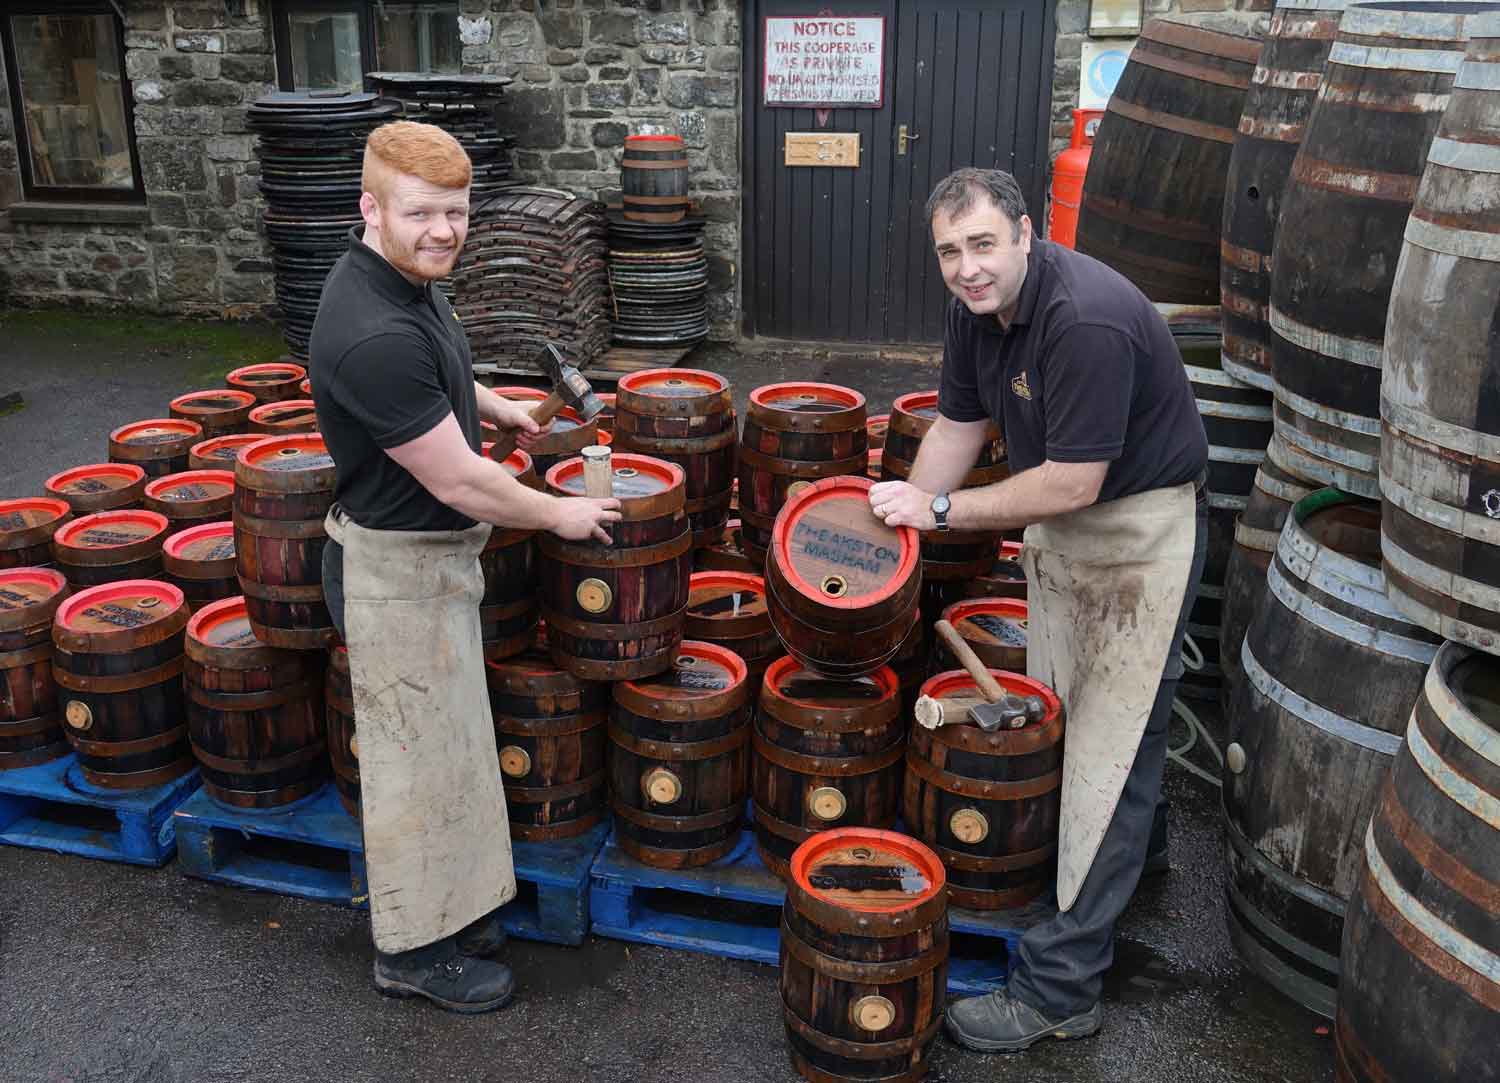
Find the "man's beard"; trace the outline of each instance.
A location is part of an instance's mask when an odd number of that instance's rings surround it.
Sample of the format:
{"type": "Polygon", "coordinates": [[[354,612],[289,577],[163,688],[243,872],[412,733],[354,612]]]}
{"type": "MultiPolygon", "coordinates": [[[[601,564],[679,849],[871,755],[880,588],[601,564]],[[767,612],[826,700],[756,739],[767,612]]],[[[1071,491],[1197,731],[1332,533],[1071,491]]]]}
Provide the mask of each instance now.
{"type": "Polygon", "coordinates": [[[404,274],[427,281],[432,281],[443,278],[450,273],[456,263],[461,250],[460,246],[456,245],[451,249],[449,257],[434,274],[431,264],[420,263],[417,247],[404,245],[393,236],[387,234],[382,240],[382,251],[389,262],[404,274]]]}

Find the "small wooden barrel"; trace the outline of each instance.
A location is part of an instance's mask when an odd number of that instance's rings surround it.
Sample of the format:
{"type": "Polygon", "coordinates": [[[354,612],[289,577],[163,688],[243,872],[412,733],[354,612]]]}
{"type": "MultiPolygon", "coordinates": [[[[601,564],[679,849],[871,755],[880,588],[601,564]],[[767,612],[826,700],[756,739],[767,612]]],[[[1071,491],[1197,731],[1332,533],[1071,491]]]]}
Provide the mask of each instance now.
{"type": "Polygon", "coordinates": [[[173,531],[204,523],[226,520],[232,515],[233,503],[234,474],[231,470],[213,469],[181,472],[151,481],[144,490],[145,509],[164,515],[173,531]]]}
{"type": "Polygon", "coordinates": [[[225,804],[245,808],[274,808],[296,802],[321,788],[328,774],[324,727],[321,657],[262,645],[251,630],[243,597],[231,597],[207,605],[190,620],[186,632],[184,681],[188,702],[189,738],[209,796],[225,804]]]}
{"type": "Polygon", "coordinates": [[[621,162],[621,186],[624,217],[631,221],[668,224],[681,221],[690,209],[689,188],[689,164],[681,135],[627,135],[621,162]]]}
{"type": "Polygon", "coordinates": [[[766,587],[772,623],[790,654],[826,675],[848,678],[871,672],[891,659],[907,635],[918,603],[922,579],[917,532],[909,527],[891,528],[878,520],[869,507],[868,492],[873,483],[863,477],[840,477],[820,480],[790,499],[776,519],[772,549],[766,563],[766,587]]]}
{"type": "Polygon", "coordinates": [[[239,595],[240,591],[236,570],[234,527],[230,520],[196,525],[172,534],[165,539],[162,551],[164,578],[182,591],[191,611],[195,613],[209,603],[239,595]]]}
{"type": "Polygon", "coordinates": [[[261,433],[247,433],[223,436],[204,441],[193,446],[189,453],[189,466],[191,470],[210,469],[218,469],[233,470],[240,453],[244,448],[265,438],[261,433]]]}
{"type": "Polygon", "coordinates": [[[249,428],[251,432],[267,435],[279,435],[316,432],[319,426],[314,403],[308,399],[290,399],[271,403],[265,403],[254,408],[249,414],[249,428]]]}
{"type": "Polygon", "coordinates": [[[666,673],[614,685],[609,728],[609,767],[611,803],[616,819],[616,838],[621,849],[644,864],[666,868],[699,867],[726,855],[739,841],[746,794],[746,748],[750,733],[749,688],[745,663],[731,651],[710,644],[684,641],[666,673]]]}
{"type": "Polygon", "coordinates": [[[789,656],[772,663],[764,676],[756,718],[751,770],[754,823],[757,847],[766,866],[785,879],[792,851],[812,835],[833,827],[858,826],[891,827],[898,814],[906,737],[898,676],[887,666],[854,681],[831,680],[805,668],[789,656]]]}
{"type": "Polygon", "coordinates": [[[1021,560],[1022,542],[1006,540],[999,543],[995,557],[987,572],[965,582],[963,586],[967,596],[980,597],[1015,598],[1023,601],[1027,599],[1027,581],[1021,560]]]}
{"type": "Polygon", "coordinates": [[[946,998],[949,935],[945,870],[938,857],[916,840],[892,832],[850,827],[826,831],[799,847],[793,856],[780,929],[780,984],[789,1054],[793,1068],[812,1083],[851,1081],[916,1083],[927,1075],[930,1049],[940,1027],[946,998]]]}
{"type": "Polygon", "coordinates": [[[735,474],[737,432],[729,381],[720,376],[700,370],[663,368],[631,373],[618,381],[617,412],[612,429],[614,446],[619,450],[647,454],[682,466],[686,476],[686,507],[696,548],[714,544],[727,517],[735,474]]]}
{"type": "Polygon", "coordinates": [[[1500,662],[1450,641],[1436,655],[1365,837],[1364,866],[1350,903],[1342,946],[1343,971],[1338,991],[1335,1078],[1340,1083],[1383,1083],[1398,1080],[1495,1080],[1495,1038],[1500,1005],[1500,970],[1495,966],[1500,937],[1500,820],[1493,812],[1500,803],[1500,662]]]}
{"type": "Polygon", "coordinates": [[[599,392],[595,396],[601,403],[603,407],[596,419],[603,428],[612,428],[612,422],[616,415],[616,403],[617,397],[615,393],[599,392]]]}
{"type": "Polygon", "coordinates": [[[236,465],[234,513],[236,568],[249,619],[256,635],[269,645],[286,649],[320,649],[333,643],[337,636],[322,590],[322,554],[327,538],[323,523],[334,497],[335,467],[319,434],[300,434],[267,438],[243,451],[236,465]]]}
{"type": "MultiPolygon", "coordinates": [[[[1049,687],[1020,673],[989,670],[1006,692],[1041,698],[1047,709],[1043,721],[989,734],[969,723],[932,728],[912,725],[906,756],[903,814],[906,830],[935,850],[948,870],[950,900],[956,905],[977,909],[1007,909],[1022,906],[1041,895],[1052,883],[1060,814],[1064,724],[1061,702],[1049,687]]],[[[938,700],[983,700],[969,673],[961,669],[936,674],[922,686],[922,694],[938,700]]]]}
{"type": "Polygon", "coordinates": [[[51,632],[54,614],[69,591],[64,577],[55,570],[28,567],[0,570],[0,771],[31,766],[61,757],[70,751],[61,728],[52,666],[53,650],[51,632]]]}
{"type": "MultiPolygon", "coordinates": [[[[1024,600],[997,598],[974,598],[955,603],[943,610],[942,619],[949,621],[987,668],[1022,674],[1027,672],[1026,662],[1028,607],[1024,600]]],[[[961,664],[942,641],[937,640],[934,649],[933,666],[938,671],[960,668],[961,664]]]]}
{"type": "Polygon", "coordinates": [[[159,577],[163,571],[163,545],[170,528],[165,516],[144,509],[95,513],[67,523],[54,534],[52,547],[55,563],[75,589],[127,580],[159,577]]]}
{"type": "Polygon", "coordinates": [[[76,467],[51,476],[43,485],[48,496],[66,500],[75,515],[85,515],[100,511],[118,510],[141,506],[147,479],[144,471],[139,466],[125,463],[103,463],[76,467]]]}
{"type": "Polygon", "coordinates": [[[204,439],[202,428],[197,422],[183,419],[170,418],[145,420],[122,426],[110,433],[108,444],[109,461],[132,463],[142,468],[150,479],[188,470],[188,455],[191,447],[204,439]]]}
{"type": "Polygon", "coordinates": [[[183,687],[184,633],[190,616],[182,594],[169,584],[147,580],[131,580],[94,587],[75,594],[60,604],[53,623],[53,671],[64,706],[65,733],[78,757],[84,779],[93,785],[114,789],[141,789],[161,785],[194,769],[188,738],[187,713],[183,687]]]}
{"type": "Polygon", "coordinates": [[[871,451],[882,450],[886,442],[891,420],[891,414],[883,414],[867,417],[866,428],[868,444],[871,451]]]}
{"type": "Polygon", "coordinates": [[[272,362],[241,367],[230,372],[226,377],[226,384],[229,388],[246,391],[252,394],[258,403],[267,403],[296,398],[301,394],[300,383],[307,375],[306,370],[300,365],[287,362],[272,362]]]}
{"type": "Polygon", "coordinates": [[[757,697],[763,675],[769,664],[785,652],[770,622],[762,576],[733,571],[698,571],[691,576],[689,600],[685,624],[685,637],[691,640],[711,643],[733,651],[745,662],[749,676],[752,703],[757,697]]]}
{"type": "MultiPolygon", "coordinates": [[[[598,422],[597,417],[584,422],[578,413],[570,407],[565,407],[554,419],[550,429],[535,441],[529,451],[537,476],[543,479],[555,465],[577,456],[583,448],[597,444],[598,422]]],[[[519,393],[530,389],[502,388],[495,390],[497,394],[504,392],[506,398],[523,398],[519,393]]],[[[545,393],[537,392],[536,402],[546,398],[545,393]]]]}
{"type": "Polygon", "coordinates": [[[1242,648],[1243,677],[1229,711],[1223,790],[1229,871],[1227,906],[1231,940],[1248,967],[1301,1004],[1325,1015],[1332,1015],[1344,911],[1364,861],[1361,841],[1439,640],[1401,615],[1387,599],[1380,567],[1379,505],[1327,488],[1298,502],[1287,519],[1268,573],[1266,597],[1242,648]]]}
{"type": "Polygon", "coordinates": [[[866,476],[875,481],[881,480],[883,476],[883,449],[871,447],[868,453],[868,464],[866,472],[866,476]]]}
{"type": "MultiPolygon", "coordinates": [[[[534,532],[495,526],[479,558],[484,578],[484,592],[480,605],[481,634],[484,655],[488,660],[507,658],[525,651],[531,644],[540,612],[537,596],[534,532]]],[[[540,487],[530,456],[517,448],[500,464],[517,480],[535,490],[540,487]]]]}
{"type": "Polygon", "coordinates": [[[865,397],[850,388],[814,383],[782,383],[760,387],[751,392],[738,457],[739,499],[743,549],[758,571],[764,564],[775,518],[793,491],[805,483],[840,475],[864,475],[868,465],[865,397]]]}
{"type": "Polygon", "coordinates": [[[218,389],[193,392],[179,396],[170,402],[169,411],[171,417],[193,421],[201,425],[205,438],[246,433],[252,412],[257,400],[251,392],[233,389],[218,389]]]}
{"type": "Polygon", "coordinates": [[[0,568],[51,566],[53,559],[53,538],[56,532],[72,519],[73,513],[69,503],[62,499],[47,497],[43,498],[23,498],[0,501],[0,568]]]}
{"type": "Polygon", "coordinates": [[[544,651],[532,650],[518,657],[487,663],[487,681],[511,834],[515,839],[540,842],[576,837],[601,822],[607,814],[607,713],[609,690],[605,684],[583,681],[554,665],[544,651]]]}
{"type": "MultiPolygon", "coordinates": [[[[584,680],[623,680],[648,676],[670,668],[681,641],[690,583],[692,541],[684,508],[685,475],[679,466],[640,455],[614,454],[613,493],[621,502],[622,521],[610,525],[611,544],[567,542],[550,533],[539,534],[540,592],[551,654],[558,665],[584,680]]],[[[583,461],[575,458],[553,468],[546,476],[547,489],[557,496],[581,496],[584,492],[583,461]]]]}
{"type": "Polygon", "coordinates": [[[695,549],[693,553],[694,571],[717,571],[740,572],[759,576],[760,572],[741,548],[741,522],[737,519],[726,520],[717,541],[711,545],[695,549]]]}
{"type": "Polygon", "coordinates": [[[360,783],[357,734],[347,649],[341,645],[330,648],[325,680],[325,706],[326,738],[335,785],[341,804],[356,820],[360,819],[360,783]]]}

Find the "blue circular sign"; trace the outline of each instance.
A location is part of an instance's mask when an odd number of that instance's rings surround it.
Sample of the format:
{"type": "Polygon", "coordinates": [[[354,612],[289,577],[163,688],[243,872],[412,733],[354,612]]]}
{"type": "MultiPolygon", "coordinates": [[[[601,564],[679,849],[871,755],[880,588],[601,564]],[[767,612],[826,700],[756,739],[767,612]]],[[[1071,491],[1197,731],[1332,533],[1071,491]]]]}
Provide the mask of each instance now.
{"type": "Polygon", "coordinates": [[[1089,65],[1086,76],[1091,91],[1102,99],[1107,99],[1112,95],[1128,58],[1128,51],[1111,50],[1098,54],[1089,65]]]}

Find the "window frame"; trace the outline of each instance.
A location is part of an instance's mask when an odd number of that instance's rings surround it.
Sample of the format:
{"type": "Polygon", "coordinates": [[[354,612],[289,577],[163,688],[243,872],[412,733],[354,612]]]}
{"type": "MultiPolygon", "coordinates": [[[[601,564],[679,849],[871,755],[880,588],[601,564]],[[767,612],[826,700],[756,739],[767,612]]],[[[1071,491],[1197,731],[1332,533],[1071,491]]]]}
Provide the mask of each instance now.
{"type": "Polygon", "coordinates": [[[123,24],[114,5],[107,0],[52,0],[48,4],[37,0],[0,0],[0,45],[3,49],[23,201],[69,203],[146,204],[146,194],[135,125],[133,87],[127,71],[123,24]],[[35,182],[30,127],[27,120],[12,24],[12,17],[29,15],[107,15],[115,33],[115,42],[120,62],[120,88],[132,178],[131,189],[68,185],[48,185],[35,182]]]}
{"type": "MultiPolygon", "coordinates": [[[[378,6],[378,0],[273,0],[271,10],[271,23],[278,89],[287,93],[295,90],[290,48],[291,41],[289,16],[291,8],[332,13],[355,12],[359,20],[361,74],[367,90],[369,72],[381,70],[377,49],[377,38],[374,9],[378,6]]],[[[460,14],[464,10],[459,3],[460,14]]]]}

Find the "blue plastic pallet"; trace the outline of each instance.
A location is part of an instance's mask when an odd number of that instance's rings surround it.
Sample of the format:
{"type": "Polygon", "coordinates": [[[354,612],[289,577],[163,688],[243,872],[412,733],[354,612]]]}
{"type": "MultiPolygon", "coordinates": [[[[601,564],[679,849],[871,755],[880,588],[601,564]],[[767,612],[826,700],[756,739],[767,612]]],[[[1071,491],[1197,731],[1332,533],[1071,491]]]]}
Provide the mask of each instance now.
{"type": "Polygon", "coordinates": [[[75,753],[32,767],[0,772],[0,843],[158,868],[170,860],[177,846],[172,812],[201,785],[197,769],[171,782],[142,790],[116,790],[97,787],[84,780],[75,753]]]}
{"type": "MultiPolygon", "coordinates": [[[[612,835],[593,866],[591,895],[592,931],[601,936],[777,965],[779,961],[779,915],[785,898],[785,886],[762,862],[747,829],[735,850],[715,864],[698,869],[668,870],[645,866],[621,851],[612,835]],[[724,907],[717,914],[704,913],[703,899],[727,900],[745,907],[724,907]]],[[[1053,904],[1038,902],[1016,910],[985,912],[949,907],[950,931],[983,940],[956,939],[950,957],[948,988],[951,993],[981,993],[1004,985],[1023,931],[1056,913],[1053,904]]]]}
{"type": "MultiPolygon", "coordinates": [[[[274,812],[230,809],[201,792],[176,811],[180,866],[187,875],[232,885],[367,910],[368,892],[360,826],[344,809],[331,783],[298,807],[274,812]]],[[[521,893],[502,912],[503,924],[512,936],[569,945],[579,945],[589,929],[589,869],[609,832],[608,824],[603,824],[574,839],[537,843],[513,841],[513,861],[521,893]]]]}

